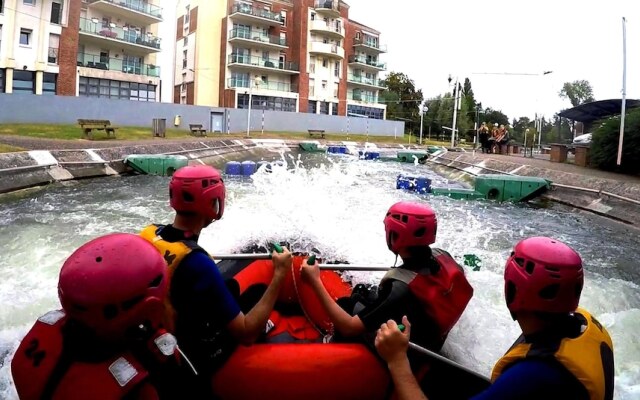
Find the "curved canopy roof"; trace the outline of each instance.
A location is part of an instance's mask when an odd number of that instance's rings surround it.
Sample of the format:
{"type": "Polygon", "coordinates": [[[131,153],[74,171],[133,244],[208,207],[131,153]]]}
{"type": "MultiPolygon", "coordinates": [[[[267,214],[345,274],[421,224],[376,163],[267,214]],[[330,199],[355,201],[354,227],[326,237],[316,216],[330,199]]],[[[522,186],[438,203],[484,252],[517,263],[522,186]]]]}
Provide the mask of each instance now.
{"type": "MultiPolygon", "coordinates": [[[[611,99],[587,103],[565,110],[559,113],[559,117],[567,118],[575,121],[584,122],[591,122],[615,115],[619,115],[621,111],[621,99],[611,99]]],[[[640,100],[628,99],[626,101],[626,108],[631,109],[636,107],[640,107],[640,100]]]]}

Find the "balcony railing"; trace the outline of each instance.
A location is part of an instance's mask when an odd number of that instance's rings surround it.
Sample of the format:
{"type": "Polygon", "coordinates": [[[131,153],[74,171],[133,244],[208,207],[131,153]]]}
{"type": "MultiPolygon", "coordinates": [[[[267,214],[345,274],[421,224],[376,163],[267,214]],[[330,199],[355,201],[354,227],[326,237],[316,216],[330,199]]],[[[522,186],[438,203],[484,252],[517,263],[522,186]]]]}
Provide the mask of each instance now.
{"type": "Polygon", "coordinates": [[[59,50],[58,48],[50,47],[48,49],[48,58],[47,62],[51,64],[58,64],[58,54],[59,50]]]}
{"type": "Polygon", "coordinates": [[[323,32],[325,33],[339,35],[337,36],[344,37],[345,35],[345,29],[342,24],[336,23],[331,23],[316,19],[310,23],[310,29],[323,32]]]}
{"type": "Polygon", "coordinates": [[[262,33],[249,31],[245,29],[231,29],[229,36],[230,39],[239,38],[261,43],[267,43],[276,45],[281,46],[287,46],[287,42],[286,38],[282,38],[278,36],[272,35],[263,35],[262,33]]]}
{"type": "Polygon", "coordinates": [[[338,47],[336,44],[320,42],[321,41],[310,41],[309,52],[314,53],[319,53],[336,56],[342,59],[345,55],[345,51],[342,47],[338,47]]]}
{"type": "Polygon", "coordinates": [[[319,9],[324,9],[331,10],[338,13],[340,12],[340,8],[339,1],[337,0],[316,0],[314,4],[314,8],[319,9]]]}
{"type": "Polygon", "coordinates": [[[119,27],[117,26],[113,27],[109,24],[104,24],[100,21],[95,22],[92,19],[80,18],[80,31],[86,33],[98,35],[107,38],[128,43],[140,45],[160,50],[160,38],[147,34],[142,34],[133,28],[119,27]]]}
{"type": "Polygon", "coordinates": [[[371,40],[371,38],[365,37],[364,39],[362,38],[358,39],[358,38],[354,39],[354,45],[359,46],[363,46],[378,50],[378,51],[385,52],[387,51],[387,46],[385,45],[380,45],[377,40],[371,40]]]}
{"type": "Polygon", "coordinates": [[[356,63],[368,65],[377,68],[377,69],[386,70],[386,63],[384,63],[366,58],[366,57],[351,55],[353,56],[349,56],[348,62],[351,63],[356,63]]]}
{"type": "Polygon", "coordinates": [[[249,15],[270,20],[280,23],[282,23],[282,17],[279,13],[275,13],[264,9],[252,7],[247,4],[243,3],[235,3],[232,9],[232,13],[240,13],[249,15]]]}
{"type": "Polygon", "coordinates": [[[289,71],[299,71],[299,64],[292,62],[282,62],[278,59],[265,59],[259,56],[253,56],[234,54],[230,54],[228,60],[229,64],[240,64],[258,67],[271,68],[289,71]]]}
{"type": "MultiPolygon", "coordinates": [[[[289,83],[275,82],[263,82],[256,86],[253,87],[259,90],[270,90],[284,92],[297,92],[297,85],[289,83]]],[[[252,81],[247,79],[241,78],[228,78],[228,86],[232,88],[249,88],[252,81]]]]}
{"type": "Polygon", "coordinates": [[[359,101],[367,103],[378,103],[378,97],[374,95],[367,94],[355,92],[348,94],[348,99],[356,101],[359,101]]]}
{"type": "Polygon", "coordinates": [[[162,17],[162,8],[144,1],[136,0],[88,0],[89,4],[102,1],[103,2],[107,2],[135,11],[142,13],[161,19],[162,17]]]}
{"type": "Polygon", "coordinates": [[[348,75],[348,82],[363,84],[371,86],[379,87],[383,87],[382,85],[382,81],[381,81],[376,78],[368,78],[364,76],[362,76],[350,75],[352,74],[348,75]]]}
{"type": "Polygon", "coordinates": [[[121,58],[104,57],[102,56],[82,53],[78,53],[77,60],[77,66],[103,70],[116,71],[129,74],[149,76],[152,77],[160,77],[160,66],[132,61],[121,58]]]}

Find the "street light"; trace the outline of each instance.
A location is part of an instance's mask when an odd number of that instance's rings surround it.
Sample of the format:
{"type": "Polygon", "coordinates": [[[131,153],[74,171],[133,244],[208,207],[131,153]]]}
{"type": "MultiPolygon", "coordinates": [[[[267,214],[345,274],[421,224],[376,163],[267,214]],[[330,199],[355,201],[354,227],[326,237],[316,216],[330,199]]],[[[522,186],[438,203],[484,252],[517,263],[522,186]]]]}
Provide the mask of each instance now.
{"type": "MultiPolygon", "coordinates": [[[[454,101],[453,121],[452,125],[451,148],[455,147],[455,139],[457,131],[457,113],[459,106],[459,102],[461,98],[460,94],[461,90],[460,90],[458,77],[456,77],[454,88],[455,92],[454,101]]],[[[448,78],[449,85],[451,84],[452,78],[450,74],[448,78]]]]}
{"type": "MultiPolygon", "coordinates": [[[[249,84],[249,101],[247,117],[247,126],[246,137],[250,139],[250,120],[251,116],[252,100],[252,90],[253,86],[250,81],[249,84]]],[[[256,88],[262,83],[262,78],[261,80],[260,76],[256,75],[253,82],[255,84],[256,88]]]]}
{"type": "Polygon", "coordinates": [[[423,119],[424,113],[428,111],[428,106],[427,108],[424,102],[421,102],[419,107],[420,109],[421,122],[420,123],[420,140],[419,142],[421,146],[423,143],[423,119]]]}

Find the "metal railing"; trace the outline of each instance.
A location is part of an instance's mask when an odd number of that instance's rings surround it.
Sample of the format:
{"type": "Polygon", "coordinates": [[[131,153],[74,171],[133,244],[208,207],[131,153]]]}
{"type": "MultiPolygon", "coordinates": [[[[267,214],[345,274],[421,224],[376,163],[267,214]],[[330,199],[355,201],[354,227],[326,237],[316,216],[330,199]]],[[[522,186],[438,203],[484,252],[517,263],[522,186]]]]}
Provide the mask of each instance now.
{"type": "Polygon", "coordinates": [[[250,65],[258,67],[262,67],[278,69],[282,70],[295,71],[299,71],[299,64],[292,62],[282,62],[278,59],[265,59],[259,56],[254,56],[235,54],[231,54],[228,58],[229,64],[237,64],[250,65]]]}
{"type": "Polygon", "coordinates": [[[339,1],[337,0],[316,0],[314,3],[314,8],[319,9],[329,9],[338,12],[340,12],[340,8],[339,1]]]}
{"type": "Polygon", "coordinates": [[[360,45],[376,49],[385,52],[387,51],[387,46],[385,45],[381,45],[376,41],[369,39],[365,36],[365,38],[358,38],[354,39],[354,45],[360,45]]]}
{"type": "Polygon", "coordinates": [[[275,13],[264,9],[253,7],[245,3],[240,3],[238,2],[233,5],[232,9],[232,13],[240,13],[249,15],[274,21],[282,24],[282,17],[279,13],[275,13]]]}
{"type": "Polygon", "coordinates": [[[160,77],[160,66],[132,61],[121,58],[105,57],[97,55],[82,53],[78,53],[77,60],[77,66],[103,70],[123,72],[128,74],[141,75],[153,77],[160,77]]]}
{"type": "Polygon", "coordinates": [[[350,63],[354,63],[365,64],[382,70],[386,70],[387,66],[387,64],[385,63],[369,59],[365,57],[353,55],[351,55],[348,59],[349,64],[350,63]]]}
{"type": "Polygon", "coordinates": [[[359,101],[367,103],[378,103],[378,97],[374,95],[367,94],[355,92],[351,93],[348,93],[348,99],[356,101],[359,101]]]}
{"type": "Polygon", "coordinates": [[[369,78],[362,76],[358,76],[350,74],[349,73],[347,80],[348,82],[364,84],[379,87],[383,87],[383,86],[380,80],[376,78],[369,78]]]}
{"type": "Polygon", "coordinates": [[[145,1],[135,0],[88,0],[87,2],[90,4],[98,2],[105,2],[109,3],[142,13],[158,18],[162,19],[162,8],[158,6],[149,3],[145,1]]]}
{"type": "Polygon", "coordinates": [[[237,38],[244,39],[260,43],[267,43],[282,46],[288,46],[286,38],[282,38],[278,36],[272,35],[264,35],[258,32],[253,32],[249,30],[243,29],[232,29],[229,33],[229,38],[232,39],[237,38]]]}
{"type": "MultiPolygon", "coordinates": [[[[262,89],[265,90],[271,90],[283,92],[297,92],[297,85],[289,83],[277,82],[263,82],[253,87],[258,90],[262,89]]],[[[249,88],[252,82],[248,79],[240,78],[228,78],[228,86],[231,88],[249,88]]]]}
{"type": "Polygon", "coordinates": [[[109,24],[103,24],[102,21],[95,21],[91,19],[84,18],[80,18],[80,32],[90,33],[123,42],[144,46],[155,49],[160,50],[160,38],[154,36],[149,34],[143,34],[133,28],[120,27],[109,24]]]}

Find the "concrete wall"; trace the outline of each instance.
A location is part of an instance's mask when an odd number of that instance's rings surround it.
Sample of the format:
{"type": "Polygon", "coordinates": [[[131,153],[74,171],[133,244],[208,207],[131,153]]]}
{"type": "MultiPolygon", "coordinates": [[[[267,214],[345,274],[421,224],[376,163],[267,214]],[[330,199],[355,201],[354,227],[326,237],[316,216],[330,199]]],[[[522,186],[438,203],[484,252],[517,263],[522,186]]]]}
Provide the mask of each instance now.
{"type": "MultiPolygon", "coordinates": [[[[218,108],[161,103],[134,102],[127,100],[113,100],[101,98],[0,94],[0,123],[67,124],[76,124],[78,119],[107,119],[117,126],[151,126],[154,118],[167,118],[167,128],[173,127],[174,116],[181,115],[180,129],[188,129],[188,124],[203,124],[209,131],[211,127],[211,113],[223,113],[223,132],[230,133],[247,132],[247,110],[218,108]]],[[[404,122],[367,119],[353,117],[333,116],[302,113],[267,111],[253,109],[251,113],[251,131],[258,132],[263,129],[269,132],[305,132],[309,129],[324,129],[327,133],[356,134],[368,134],[374,136],[402,136],[404,131],[404,122]]]]}

